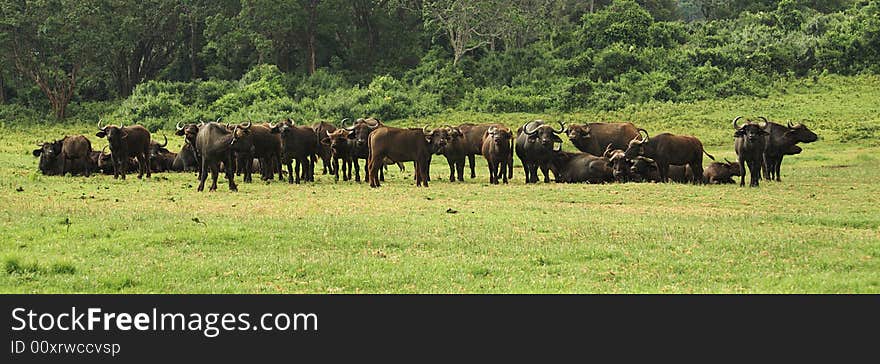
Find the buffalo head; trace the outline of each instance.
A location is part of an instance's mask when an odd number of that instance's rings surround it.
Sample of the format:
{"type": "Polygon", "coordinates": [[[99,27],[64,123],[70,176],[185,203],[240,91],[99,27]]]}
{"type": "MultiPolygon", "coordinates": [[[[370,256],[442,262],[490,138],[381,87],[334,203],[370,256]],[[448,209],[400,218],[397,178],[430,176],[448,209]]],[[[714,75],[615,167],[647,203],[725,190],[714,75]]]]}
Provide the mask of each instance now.
{"type": "Polygon", "coordinates": [[[562,140],[557,134],[563,133],[565,129],[565,124],[560,121],[560,128],[557,130],[548,125],[544,124],[542,120],[536,120],[535,122],[527,123],[522,128],[524,134],[526,134],[530,143],[539,143],[544,147],[556,151],[561,150],[562,140]]]}
{"type": "Polygon", "coordinates": [[[647,131],[644,129],[638,128],[639,135],[629,142],[627,150],[624,153],[625,158],[633,160],[644,153],[644,144],[650,140],[647,131]]]}
{"type": "Polygon", "coordinates": [[[359,118],[350,126],[344,128],[348,133],[348,139],[354,139],[356,148],[361,149],[366,148],[370,133],[382,125],[378,120],[371,118],[365,119],[359,118]]]}
{"type": "Polygon", "coordinates": [[[123,125],[118,126],[112,125],[101,126],[101,122],[99,119],[98,127],[99,131],[95,135],[100,138],[106,138],[110,144],[111,150],[115,149],[123,144],[128,135],[128,134],[125,130],[123,125]]]}
{"type": "Polygon", "coordinates": [[[40,157],[39,166],[40,170],[45,173],[50,170],[61,154],[62,150],[62,140],[56,140],[51,142],[45,142],[38,145],[38,149],[33,150],[32,154],[36,157],[40,157]]]}
{"type": "Polygon", "coordinates": [[[787,130],[784,137],[789,138],[796,140],[798,142],[809,143],[814,142],[818,140],[818,136],[804,125],[800,123],[793,125],[790,121],[787,125],[788,131],[787,130]]]}
{"type": "Polygon", "coordinates": [[[748,142],[755,143],[764,139],[769,133],[764,129],[768,124],[763,117],[761,118],[765,120],[763,124],[758,124],[748,121],[742,125],[738,125],[738,120],[743,117],[740,116],[734,119],[732,123],[733,127],[735,130],[734,137],[745,138],[748,142]]]}
{"type": "Polygon", "coordinates": [[[509,128],[492,126],[486,131],[487,137],[491,138],[494,143],[500,145],[505,144],[509,144],[512,138],[512,134],[509,128]]]}

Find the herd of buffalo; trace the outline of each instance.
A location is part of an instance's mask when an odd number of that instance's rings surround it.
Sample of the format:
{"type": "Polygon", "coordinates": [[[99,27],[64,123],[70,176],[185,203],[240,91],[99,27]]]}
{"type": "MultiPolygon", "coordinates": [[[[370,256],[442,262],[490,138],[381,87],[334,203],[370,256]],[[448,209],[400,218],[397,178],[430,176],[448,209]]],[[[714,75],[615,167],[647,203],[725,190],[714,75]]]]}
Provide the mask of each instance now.
{"type": "Polygon", "coordinates": [[[526,183],[537,183],[539,168],[547,184],[551,170],[557,183],[651,182],[734,183],[733,176],[740,176],[740,186],[744,186],[747,167],[750,174],[750,186],[757,186],[763,172],[764,178],[780,180],[780,168],[783,156],[801,153],[797,144],[814,142],[819,138],[803,124],[778,125],[762,117],[756,122],[738,117],[732,121],[738,162],[714,162],[703,170],[703,153],[713,160],[697,137],[665,133],[649,136],[648,132],[629,123],[595,123],[566,125],[561,121],[558,128],[539,120],[524,123],[515,133],[503,124],[444,126],[437,128],[400,128],[388,126],[373,118],[345,119],[338,126],[323,121],[312,125],[298,125],[289,119],[273,124],[202,122],[176,126],[176,134],[185,140],[178,154],[167,150],[167,136],[161,144],[151,139],[151,132],[139,125],[98,125],[97,137],[107,139],[109,150],[94,151],[88,138],[79,134],[43,144],[32,153],[39,159],[39,170],[46,175],[90,175],[94,173],[113,174],[115,178],[125,179],[127,172],[150,177],[152,172],[199,171],[198,191],[203,191],[209,171],[213,179],[209,191],[216,190],[219,171],[224,170],[231,191],[237,191],[234,175],[243,175],[244,182],[251,182],[253,172],[259,171],[262,180],[284,179],[283,166],[287,166],[288,182],[314,181],[314,171],[318,158],[322,160],[323,172],[345,180],[361,181],[359,160],[364,160],[364,180],[377,188],[384,179],[384,168],[393,163],[403,170],[403,162],[413,161],[416,185],[427,187],[430,180],[430,163],[433,155],[445,155],[450,169],[449,181],[463,181],[466,159],[470,169],[470,178],[475,178],[475,155],[482,155],[488,163],[490,184],[506,183],[513,175],[514,152],[523,165],[526,183]],[[579,152],[563,152],[561,135],[566,135],[579,152]]]}

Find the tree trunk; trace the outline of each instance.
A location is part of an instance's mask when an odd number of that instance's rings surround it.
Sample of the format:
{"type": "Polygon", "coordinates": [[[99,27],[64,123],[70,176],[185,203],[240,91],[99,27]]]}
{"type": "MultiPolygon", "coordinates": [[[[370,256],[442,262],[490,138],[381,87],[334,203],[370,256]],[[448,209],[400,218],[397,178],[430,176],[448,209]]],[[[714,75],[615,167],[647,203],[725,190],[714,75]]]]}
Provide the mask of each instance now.
{"type": "Polygon", "coordinates": [[[308,0],[307,7],[308,18],[307,41],[307,58],[308,72],[310,75],[315,73],[316,69],[316,44],[317,22],[317,7],[320,1],[321,0],[308,0]]]}

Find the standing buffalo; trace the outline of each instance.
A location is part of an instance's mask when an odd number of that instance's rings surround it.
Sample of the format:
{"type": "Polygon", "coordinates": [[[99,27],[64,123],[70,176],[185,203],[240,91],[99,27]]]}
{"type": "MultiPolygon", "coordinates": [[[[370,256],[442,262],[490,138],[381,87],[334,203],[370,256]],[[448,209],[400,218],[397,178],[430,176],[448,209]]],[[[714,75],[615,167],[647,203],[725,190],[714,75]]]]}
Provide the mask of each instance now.
{"type": "Polygon", "coordinates": [[[280,134],[281,144],[281,163],[287,165],[288,171],[288,180],[290,184],[295,183],[299,184],[301,178],[305,181],[314,181],[314,164],[311,158],[318,152],[318,140],[314,130],[310,127],[306,126],[296,126],[290,118],[276,125],[269,125],[272,134],[280,134]],[[296,176],[294,177],[294,160],[296,176]]]}
{"type": "Polygon", "coordinates": [[[591,154],[595,156],[602,155],[609,145],[614,149],[626,149],[630,141],[637,137],[639,133],[637,128],[631,123],[589,123],[580,125],[576,124],[567,126],[566,133],[573,145],[580,151],[591,154]]]}
{"type": "Polygon", "coordinates": [[[99,130],[95,135],[100,138],[107,138],[112,157],[114,169],[114,179],[121,177],[125,179],[128,168],[129,158],[133,157],[137,159],[138,169],[138,178],[142,178],[145,173],[147,178],[151,178],[150,159],[150,143],[151,139],[149,131],[145,128],[139,125],[127,126],[129,127],[109,125],[101,127],[100,120],[98,126],[99,130]]]}
{"type": "Polygon", "coordinates": [[[550,163],[554,156],[554,151],[561,151],[562,140],[557,134],[562,133],[565,127],[564,123],[560,122],[560,129],[557,130],[546,124],[541,119],[526,123],[518,129],[515,143],[516,145],[515,151],[522,163],[525,171],[526,179],[526,183],[537,183],[538,180],[537,171],[539,167],[544,175],[544,182],[548,184],[550,180],[548,172],[550,163]]]}
{"type": "Polygon", "coordinates": [[[782,160],[785,155],[796,154],[800,152],[801,148],[794,149],[796,143],[811,143],[818,140],[818,136],[801,123],[793,125],[789,122],[786,126],[771,122],[767,122],[765,130],[768,134],[764,154],[764,176],[769,180],[773,180],[780,181],[780,174],[782,160]],[[797,151],[797,153],[792,153],[792,151],[797,151]]]}
{"type": "Polygon", "coordinates": [[[212,174],[212,184],[208,191],[216,191],[217,183],[221,161],[225,166],[225,172],[230,191],[237,191],[237,186],[234,181],[234,167],[233,160],[234,152],[241,147],[240,142],[249,139],[251,123],[242,123],[230,128],[218,123],[208,123],[200,127],[195,141],[195,145],[201,158],[201,169],[197,191],[203,191],[209,167],[212,174]]]}
{"type": "Polygon", "coordinates": [[[279,179],[283,179],[283,175],[280,167],[281,145],[281,137],[276,133],[272,133],[271,124],[265,124],[263,125],[252,125],[249,129],[248,146],[243,143],[240,147],[241,151],[237,153],[237,169],[244,173],[243,181],[246,183],[252,182],[252,174],[254,170],[254,165],[253,160],[258,158],[261,176],[261,180],[269,180],[274,178],[274,172],[279,171],[279,179]]]}
{"type": "MultiPolygon", "coordinates": [[[[499,184],[499,176],[502,180],[507,185],[509,177],[507,171],[511,168],[509,165],[512,161],[513,140],[511,130],[505,127],[490,126],[483,137],[481,153],[487,160],[491,184],[499,184]]],[[[461,170],[459,170],[459,177],[461,177],[461,170]]]]}
{"type": "MultiPolygon", "coordinates": [[[[464,153],[468,160],[470,169],[470,178],[475,178],[475,156],[482,153],[483,138],[486,133],[491,127],[508,129],[505,125],[493,123],[494,124],[485,124],[477,125],[469,123],[464,123],[456,128],[461,132],[462,136],[461,145],[463,149],[464,153]]],[[[506,163],[508,167],[507,172],[507,178],[512,178],[513,174],[513,151],[511,148],[511,153],[508,162],[506,163]]]]}
{"type": "Polygon", "coordinates": [[[342,160],[342,173],[344,181],[349,181],[352,177],[352,166],[355,171],[359,170],[357,163],[357,159],[354,155],[355,144],[354,140],[349,138],[349,132],[344,129],[337,129],[331,132],[325,130],[326,137],[321,139],[322,146],[328,146],[331,152],[330,159],[332,164],[329,166],[331,171],[335,171],[335,181],[339,181],[339,160],[342,160]]]}
{"type": "MultiPolygon", "coordinates": [[[[332,152],[329,145],[319,142],[317,155],[321,158],[323,170],[321,174],[335,174],[338,172],[332,168],[338,164],[338,162],[331,160],[332,152]]],[[[322,140],[324,136],[337,130],[336,126],[323,121],[314,124],[311,126],[317,136],[322,140]]],[[[346,121],[343,118],[343,123],[346,121]]]]}
{"type": "Polygon", "coordinates": [[[758,187],[761,174],[761,167],[763,163],[763,154],[765,149],[766,141],[765,136],[769,134],[763,129],[766,127],[766,118],[764,126],[748,121],[741,126],[737,124],[738,120],[743,117],[735,117],[732,123],[734,129],[735,149],[743,176],[740,180],[740,187],[743,187],[745,182],[745,167],[749,167],[750,177],[749,187],[758,187]]]}
{"type": "MultiPolygon", "coordinates": [[[[368,163],[370,150],[368,146],[369,138],[370,134],[379,128],[384,126],[381,122],[373,118],[366,118],[368,119],[359,118],[350,126],[345,128],[349,133],[349,138],[354,141],[354,158],[353,162],[355,166],[355,181],[360,182],[360,176],[357,159],[364,159],[364,179],[366,182],[369,172],[368,163]]],[[[384,160],[382,166],[379,170],[379,181],[384,183],[384,170],[386,165],[390,163],[396,163],[400,169],[401,172],[404,171],[404,165],[399,161],[384,160]]]]}
{"type": "Polygon", "coordinates": [[[613,169],[610,166],[610,162],[607,158],[595,156],[588,153],[575,153],[560,151],[555,151],[550,164],[551,168],[556,178],[556,182],[563,183],[605,183],[614,181],[613,169]]]}
{"type": "Polygon", "coordinates": [[[385,158],[398,162],[414,161],[415,177],[417,186],[423,186],[428,187],[428,168],[433,154],[442,154],[449,140],[449,134],[447,129],[441,128],[429,131],[426,127],[422,129],[412,128],[407,129],[390,127],[382,127],[378,128],[370,134],[368,145],[370,149],[368,164],[369,171],[368,176],[371,187],[380,187],[379,173],[384,163],[385,158]]]}
{"type": "Polygon", "coordinates": [[[443,154],[447,160],[450,171],[449,180],[451,182],[455,182],[456,178],[456,171],[458,175],[458,181],[464,181],[464,176],[463,178],[466,155],[467,157],[468,146],[461,131],[457,127],[443,126],[442,128],[448,133],[449,137],[448,143],[444,149],[443,154]]]}
{"type": "Polygon", "coordinates": [[[631,140],[625,153],[626,158],[633,160],[640,156],[644,156],[654,160],[657,164],[661,182],[668,182],[669,165],[689,165],[693,171],[692,182],[698,184],[702,182],[702,178],[695,177],[703,175],[702,160],[702,155],[705,154],[714,161],[714,157],[705,151],[700,140],[692,136],[685,136],[663,133],[651,138],[644,129],[638,129],[640,133],[644,133],[644,137],[631,140]]]}

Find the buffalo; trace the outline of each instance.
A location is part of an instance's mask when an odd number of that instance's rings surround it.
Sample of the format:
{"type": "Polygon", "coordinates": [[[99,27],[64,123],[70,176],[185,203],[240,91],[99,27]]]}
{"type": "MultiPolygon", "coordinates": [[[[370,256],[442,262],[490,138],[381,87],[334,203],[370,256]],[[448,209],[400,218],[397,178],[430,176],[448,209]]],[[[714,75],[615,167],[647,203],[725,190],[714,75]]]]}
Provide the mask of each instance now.
{"type": "MultiPolygon", "coordinates": [[[[491,126],[486,130],[482,143],[481,153],[487,160],[491,184],[499,184],[499,176],[502,180],[507,185],[509,177],[507,171],[511,168],[509,165],[512,161],[513,140],[511,130],[505,127],[491,126]]],[[[461,170],[459,170],[459,177],[461,177],[461,170]]]]}
{"type": "MultiPolygon", "coordinates": [[[[335,174],[338,172],[334,168],[338,165],[338,161],[332,160],[332,151],[330,145],[319,143],[319,146],[317,154],[321,159],[323,169],[322,174],[335,174]]],[[[324,121],[313,124],[311,127],[322,141],[324,136],[337,130],[337,127],[324,121]]],[[[343,118],[343,123],[346,121],[343,118]]]]}
{"type": "Polygon", "coordinates": [[[768,122],[764,129],[767,132],[765,149],[763,154],[764,160],[763,167],[764,177],[769,180],[781,181],[780,176],[781,165],[784,155],[798,154],[801,149],[794,149],[797,143],[811,143],[818,140],[818,136],[804,125],[799,123],[794,125],[790,122],[785,126],[772,122],[768,122]],[[797,151],[797,153],[790,153],[793,151],[797,151]]]}
{"type": "Polygon", "coordinates": [[[97,168],[92,168],[91,159],[92,148],[89,140],[80,134],[75,136],[66,136],[60,140],[57,140],[50,143],[41,143],[39,149],[35,149],[32,153],[35,157],[40,157],[39,166],[40,171],[45,175],[63,175],[67,173],[76,174],[82,174],[87,177],[97,168]]]}
{"type": "Polygon", "coordinates": [[[704,183],[711,184],[731,184],[735,183],[732,177],[735,176],[743,177],[741,166],[738,162],[731,162],[725,159],[725,163],[717,162],[712,163],[704,169],[703,179],[704,183]]]}
{"type": "MultiPolygon", "coordinates": [[[[486,132],[492,127],[499,128],[503,128],[508,129],[505,125],[493,123],[494,124],[482,124],[478,125],[470,123],[464,123],[455,128],[462,134],[461,146],[464,150],[464,153],[468,160],[470,169],[470,178],[476,178],[475,167],[475,156],[482,153],[483,138],[486,132]]],[[[507,163],[508,168],[507,170],[508,178],[512,178],[513,174],[513,151],[512,149],[507,163]]],[[[464,160],[459,160],[462,164],[464,160]]]]}
{"type": "Polygon", "coordinates": [[[114,169],[114,179],[119,178],[125,179],[130,157],[137,158],[138,170],[138,178],[142,178],[145,173],[147,178],[151,178],[150,157],[150,134],[148,130],[141,125],[123,126],[107,125],[102,127],[99,120],[96,136],[100,138],[107,138],[112,157],[112,161],[114,169]]]}
{"type": "Polygon", "coordinates": [[[544,176],[544,182],[549,183],[549,176],[548,172],[550,163],[554,156],[554,152],[561,150],[562,140],[558,135],[564,131],[565,127],[564,123],[560,122],[560,129],[554,129],[540,120],[537,120],[527,123],[518,129],[515,143],[516,147],[515,150],[524,167],[526,178],[526,183],[537,183],[538,179],[537,170],[540,168],[544,176]]]}
{"type": "Polygon", "coordinates": [[[280,134],[281,146],[281,163],[287,165],[288,171],[288,180],[290,184],[295,183],[299,184],[301,179],[307,182],[314,181],[314,164],[312,158],[318,151],[318,140],[314,130],[310,127],[306,126],[296,126],[290,118],[276,125],[268,124],[272,134],[280,134]],[[294,178],[294,160],[296,174],[294,178]]]}
{"type": "Polygon", "coordinates": [[[360,169],[354,154],[355,144],[354,140],[349,138],[349,132],[344,129],[337,129],[331,132],[325,130],[326,137],[322,138],[321,142],[322,146],[327,146],[330,150],[330,155],[331,165],[329,166],[331,171],[335,171],[335,181],[339,181],[339,160],[342,160],[342,176],[344,181],[349,181],[352,177],[352,167],[356,172],[360,169]]]}
{"type": "Polygon", "coordinates": [[[610,143],[606,148],[606,149],[601,155],[609,161],[609,165],[612,170],[613,177],[616,182],[628,182],[636,180],[634,175],[633,177],[631,170],[633,162],[625,157],[625,151],[621,149],[614,149],[610,143]]]}
{"type": "Polygon", "coordinates": [[[737,125],[737,121],[743,117],[739,116],[733,120],[732,125],[734,129],[735,149],[743,176],[740,180],[740,187],[743,187],[745,182],[745,167],[749,167],[750,177],[749,187],[758,187],[766,142],[765,136],[769,134],[764,129],[766,126],[766,118],[764,126],[748,121],[742,125],[737,125]]]}
{"type": "Polygon", "coordinates": [[[230,191],[237,191],[237,186],[234,181],[234,168],[233,160],[234,152],[241,149],[242,139],[246,142],[250,135],[249,129],[253,125],[249,122],[238,124],[231,128],[217,123],[207,123],[200,127],[195,141],[195,145],[201,158],[201,169],[197,191],[203,191],[209,167],[212,174],[212,184],[208,191],[215,191],[217,187],[217,181],[220,169],[220,163],[223,162],[225,166],[225,172],[230,191]]]}
{"type": "Polygon", "coordinates": [[[368,164],[369,173],[367,175],[371,187],[380,187],[379,171],[385,165],[385,158],[398,162],[414,161],[414,165],[416,185],[428,187],[428,168],[433,154],[442,154],[449,141],[449,134],[448,129],[440,128],[428,131],[427,126],[422,129],[412,128],[407,129],[390,127],[379,127],[370,134],[368,143],[370,150],[368,164]]]}
{"type": "Polygon", "coordinates": [[[700,140],[692,136],[675,135],[668,133],[663,133],[651,138],[644,129],[638,129],[640,133],[644,133],[643,137],[637,137],[630,141],[627,149],[624,154],[627,159],[635,160],[639,156],[644,156],[653,160],[657,163],[661,182],[668,182],[669,165],[689,165],[694,172],[692,182],[698,184],[702,182],[702,178],[696,178],[703,175],[702,160],[702,155],[706,154],[710,159],[714,160],[713,156],[706,152],[700,140]]]}
{"type": "Polygon", "coordinates": [[[261,180],[269,180],[274,178],[274,173],[279,171],[279,179],[283,179],[280,166],[281,146],[281,138],[278,133],[272,133],[271,124],[265,124],[263,125],[252,125],[249,129],[250,136],[247,140],[248,145],[241,144],[240,148],[241,152],[237,152],[237,169],[245,174],[243,180],[246,184],[252,182],[252,175],[254,168],[253,159],[260,159],[260,164],[261,180]]]}
{"type": "Polygon", "coordinates": [[[565,132],[574,146],[580,151],[591,154],[595,156],[602,155],[609,145],[615,149],[626,149],[629,142],[639,135],[638,129],[631,123],[590,123],[586,124],[574,124],[567,127],[565,132]]]}
{"type": "Polygon", "coordinates": [[[604,157],[600,157],[587,153],[579,152],[575,153],[562,151],[555,151],[550,162],[550,167],[556,177],[556,182],[561,183],[605,183],[614,181],[614,176],[610,161],[604,157]]]}

